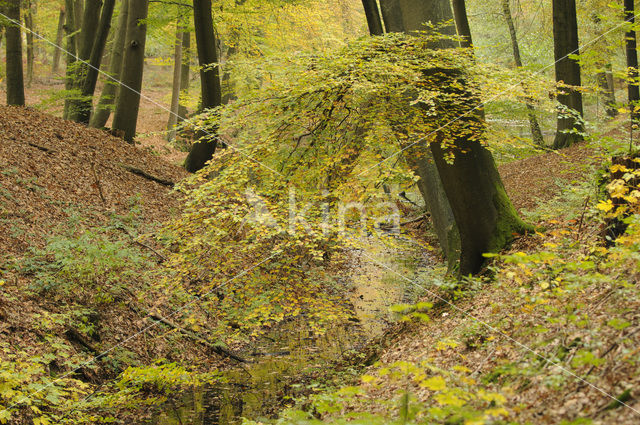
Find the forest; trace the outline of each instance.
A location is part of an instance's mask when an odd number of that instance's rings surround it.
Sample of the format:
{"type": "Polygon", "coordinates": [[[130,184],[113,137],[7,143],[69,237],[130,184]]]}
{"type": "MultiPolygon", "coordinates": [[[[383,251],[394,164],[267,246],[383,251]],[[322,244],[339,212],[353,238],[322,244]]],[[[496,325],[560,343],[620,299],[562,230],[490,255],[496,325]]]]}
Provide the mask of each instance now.
{"type": "Polygon", "coordinates": [[[317,0],[0,0],[0,419],[0,424],[301,425],[638,424],[640,419],[640,86],[634,0],[317,0]]]}

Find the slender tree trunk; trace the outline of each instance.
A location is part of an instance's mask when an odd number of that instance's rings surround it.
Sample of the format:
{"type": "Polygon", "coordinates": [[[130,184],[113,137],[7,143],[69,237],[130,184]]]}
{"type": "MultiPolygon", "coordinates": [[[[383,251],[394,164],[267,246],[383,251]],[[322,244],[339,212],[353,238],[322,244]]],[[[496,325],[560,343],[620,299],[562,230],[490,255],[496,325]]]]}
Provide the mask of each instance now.
{"type": "Polygon", "coordinates": [[[351,11],[350,6],[348,0],[338,0],[341,14],[341,22],[345,38],[348,38],[354,32],[353,27],[353,21],[351,15],[351,11]]]}
{"type": "Polygon", "coordinates": [[[612,67],[611,63],[602,65],[603,69],[595,75],[598,84],[599,90],[602,94],[604,98],[604,106],[606,115],[612,118],[617,116],[618,112],[616,107],[615,90],[613,79],[612,67]]]}
{"type": "Polygon", "coordinates": [[[76,2],[73,0],[65,0],[66,18],[65,28],[66,38],[66,49],[68,53],[66,57],[65,86],[66,93],[64,107],[63,118],[68,119],[71,102],[69,93],[73,88],[74,77],[77,66],[77,62],[76,58],[77,52],[76,15],[76,2]]]}
{"type": "Polygon", "coordinates": [[[137,121],[140,102],[140,95],[144,70],[145,49],[147,25],[145,21],[148,15],[149,0],[130,0],[127,28],[127,38],[125,44],[125,53],[123,61],[122,84],[118,97],[112,126],[114,131],[122,133],[126,141],[132,143],[136,134],[137,121]]]}
{"type": "Polygon", "coordinates": [[[34,63],[35,59],[34,44],[34,38],[33,34],[35,29],[34,26],[34,14],[32,0],[27,0],[25,4],[25,12],[24,16],[25,26],[27,28],[26,35],[26,45],[27,67],[26,86],[31,87],[34,75],[34,63]]]}
{"type": "Polygon", "coordinates": [[[78,105],[78,113],[76,121],[82,123],[89,124],[91,113],[93,96],[95,91],[100,68],[108,36],[111,26],[111,22],[115,5],[115,0],[105,0],[103,6],[99,24],[89,61],[89,66],[86,67],[86,75],[83,81],[81,89],[81,99],[78,105]]]}
{"type": "Polygon", "coordinates": [[[120,6],[120,10],[118,20],[118,26],[111,53],[109,65],[108,74],[116,80],[106,79],[98,104],[90,120],[90,126],[96,128],[103,128],[107,123],[119,89],[119,83],[122,73],[122,66],[124,54],[124,49],[127,31],[129,0],[123,0],[120,6]]]}
{"type": "Polygon", "coordinates": [[[80,115],[84,113],[83,111],[86,101],[82,93],[86,78],[90,67],[86,63],[90,62],[92,52],[96,39],[96,32],[100,23],[100,14],[102,7],[102,0],[86,0],[84,7],[84,11],[81,25],[76,24],[80,29],[80,33],[78,37],[78,57],[80,60],[77,66],[77,70],[74,76],[74,89],[77,93],[72,93],[69,111],[69,118],[75,121],[80,121],[80,115]]]}
{"type": "MultiPolygon", "coordinates": [[[[182,65],[180,90],[181,96],[188,94],[190,86],[190,80],[191,46],[191,31],[185,30],[182,34],[182,54],[183,58],[182,65]]],[[[188,111],[185,105],[179,103],[178,122],[182,122],[188,115],[188,111]]]]}
{"type": "Polygon", "coordinates": [[[382,35],[384,32],[382,21],[380,14],[377,0],[362,0],[363,5],[369,29],[370,35],[382,35]]]}
{"type": "Polygon", "coordinates": [[[182,76],[181,76],[183,65],[183,53],[182,49],[183,45],[183,34],[184,32],[181,17],[178,17],[176,31],[176,36],[174,44],[174,67],[172,87],[172,94],[171,105],[167,127],[168,132],[167,136],[168,142],[174,141],[176,134],[175,128],[178,123],[179,109],[179,101],[181,89],[182,76]]]}
{"type": "MultiPolygon", "coordinates": [[[[222,99],[220,75],[218,63],[217,38],[214,30],[211,6],[211,0],[193,0],[196,41],[200,68],[201,88],[201,103],[203,109],[218,107],[222,104],[222,99]]],[[[199,134],[199,140],[193,146],[185,161],[185,169],[190,172],[196,172],[205,166],[207,161],[212,158],[217,146],[217,136],[213,134],[199,134]]],[[[213,128],[212,133],[218,131],[213,128]]]]}
{"type": "Polygon", "coordinates": [[[459,36],[463,38],[460,43],[461,47],[467,48],[471,48],[473,44],[471,32],[467,14],[465,0],[452,0],[453,12],[454,12],[456,28],[459,36]]]}
{"type": "Polygon", "coordinates": [[[22,40],[20,26],[16,23],[20,23],[20,0],[6,0],[5,7],[5,12],[9,19],[15,21],[15,23],[10,22],[6,22],[6,58],[7,104],[25,106],[24,82],[22,52],[22,40]]]}
{"type": "MultiPolygon", "coordinates": [[[[516,32],[509,4],[509,0],[502,0],[502,6],[504,15],[506,20],[510,35],[515,65],[519,68],[523,66],[516,32]]],[[[540,146],[544,146],[545,142],[537,119],[534,106],[527,99],[526,104],[532,137],[534,143],[540,146]]]]}
{"type": "Polygon", "coordinates": [[[553,146],[556,149],[564,148],[583,140],[582,133],[584,129],[581,121],[583,113],[582,95],[578,89],[581,85],[580,66],[578,61],[568,56],[579,54],[578,32],[575,0],[553,0],[553,24],[555,67],[556,80],[560,86],[559,88],[558,101],[563,105],[565,110],[560,110],[557,122],[557,130],[553,146]]]}
{"type": "MultiPolygon", "coordinates": [[[[64,37],[65,13],[66,13],[64,8],[61,8],[59,14],[58,26],[56,36],[56,46],[62,46],[63,41],[64,37]]],[[[55,46],[53,50],[52,69],[52,73],[55,74],[59,73],[60,57],[61,50],[55,46]]]]}
{"type": "Polygon", "coordinates": [[[629,23],[629,28],[625,35],[625,39],[628,80],[628,99],[630,106],[632,119],[636,119],[640,116],[640,112],[635,109],[640,107],[640,88],[638,80],[638,60],[636,40],[636,33],[634,27],[635,22],[634,7],[634,0],[624,0],[624,5],[625,21],[629,23]]]}
{"type": "MultiPolygon", "coordinates": [[[[484,261],[483,253],[499,251],[513,239],[513,234],[523,232],[527,227],[519,218],[507,195],[490,151],[479,140],[484,129],[484,122],[480,114],[472,111],[478,99],[467,87],[464,75],[459,71],[442,69],[424,77],[432,79],[442,79],[437,84],[441,87],[445,98],[450,94],[468,99],[469,114],[455,124],[464,130],[459,137],[447,141],[453,151],[445,151],[441,144],[443,135],[438,134],[436,139],[428,141],[439,178],[435,191],[441,196],[432,196],[425,200],[431,211],[439,213],[449,210],[454,219],[454,224],[457,228],[457,236],[452,228],[436,229],[442,246],[449,246],[444,255],[453,256],[448,262],[457,262],[457,274],[464,275],[478,272],[484,261]],[[454,236],[459,240],[459,252],[455,252],[444,238],[454,236]],[[450,152],[455,154],[453,164],[448,161],[450,152]],[[468,136],[471,131],[474,137],[468,136]]],[[[382,0],[381,5],[386,27],[395,32],[400,28],[408,33],[419,30],[423,22],[429,21],[435,24],[452,20],[451,6],[447,0],[382,0]]],[[[420,168],[429,167],[428,155],[417,156],[409,162],[419,160],[418,172],[421,179],[429,178],[431,173],[419,172],[420,168]]],[[[455,47],[450,40],[445,40],[432,47],[437,48],[455,47]]],[[[442,214],[440,227],[448,225],[446,214],[442,214]]],[[[455,28],[445,28],[441,31],[447,34],[455,33],[455,28]]],[[[422,153],[429,153],[425,148],[422,153]]]]}

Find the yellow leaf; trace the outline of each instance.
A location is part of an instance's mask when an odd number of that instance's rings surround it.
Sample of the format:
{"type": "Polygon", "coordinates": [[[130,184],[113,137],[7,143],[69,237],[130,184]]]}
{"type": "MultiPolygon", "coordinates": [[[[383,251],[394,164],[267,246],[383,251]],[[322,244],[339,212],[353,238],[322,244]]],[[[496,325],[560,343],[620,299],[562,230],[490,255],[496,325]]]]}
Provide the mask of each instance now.
{"type": "Polygon", "coordinates": [[[441,391],[445,389],[446,389],[446,382],[443,377],[439,376],[434,376],[436,377],[429,378],[421,382],[420,385],[422,387],[427,388],[432,391],[441,391]]]}
{"type": "Polygon", "coordinates": [[[597,208],[602,211],[604,212],[608,212],[612,210],[614,206],[611,200],[609,199],[605,201],[601,201],[597,204],[597,208]]]}
{"type": "Polygon", "coordinates": [[[363,375],[361,378],[362,382],[367,383],[369,383],[374,381],[377,379],[373,376],[369,375],[363,375]]]}

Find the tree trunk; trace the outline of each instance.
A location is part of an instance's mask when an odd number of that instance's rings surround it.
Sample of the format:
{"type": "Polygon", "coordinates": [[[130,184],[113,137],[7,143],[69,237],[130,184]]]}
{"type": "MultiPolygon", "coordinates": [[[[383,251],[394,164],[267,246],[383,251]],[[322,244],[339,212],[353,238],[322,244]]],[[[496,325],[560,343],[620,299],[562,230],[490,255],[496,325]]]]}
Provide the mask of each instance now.
{"type": "Polygon", "coordinates": [[[118,20],[118,26],[111,53],[109,65],[108,73],[114,80],[107,78],[104,85],[98,104],[90,120],[90,126],[96,128],[103,128],[107,123],[119,89],[119,83],[122,73],[122,67],[127,28],[129,0],[123,0],[120,6],[120,10],[118,20]]]}
{"type": "Polygon", "coordinates": [[[362,0],[363,5],[369,29],[370,35],[383,35],[384,31],[382,21],[380,14],[377,0],[362,0]]]}
{"type": "Polygon", "coordinates": [[[65,0],[66,18],[65,28],[66,38],[66,49],[68,53],[66,57],[65,86],[66,93],[64,107],[63,118],[68,119],[69,115],[69,111],[71,103],[69,93],[73,88],[74,76],[77,66],[76,61],[77,47],[76,18],[77,14],[75,8],[77,3],[72,0],[65,0]]]}
{"type": "Polygon", "coordinates": [[[93,96],[95,91],[100,68],[108,36],[111,26],[111,22],[115,5],[115,0],[105,0],[103,6],[99,24],[93,45],[85,77],[82,83],[81,94],[81,99],[78,105],[77,122],[89,124],[91,113],[93,96]]]}
{"type": "MultiPolygon", "coordinates": [[[[201,98],[202,109],[213,108],[221,105],[222,99],[219,66],[214,64],[218,64],[217,38],[213,26],[213,21],[211,7],[211,0],[193,0],[194,12],[194,21],[201,80],[201,98]]],[[[217,136],[213,134],[198,134],[198,141],[193,146],[185,161],[185,169],[190,172],[195,172],[203,168],[212,157],[215,152],[217,144],[217,136]]],[[[216,129],[211,130],[215,133],[216,129]]]]}
{"type": "MultiPolygon", "coordinates": [[[[419,178],[417,184],[426,206],[430,214],[432,223],[438,237],[441,249],[447,260],[450,270],[456,268],[459,261],[460,247],[460,241],[454,216],[449,203],[429,145],[425,142],[413,146],[406,150],[405,159],[412,170],[419,178]]],[[[422,28],[422,23],[431,19],[430,12],[435,9],[425,4],[426,8],[421,8],[420,22],[406,23],[403,17],[400,0],[379,0],[384,20],[385,27],[388,31],[397,32],[412,31],[422,28]]],[[[447,40],[441,47],[446,48],[455,46],[454,40],[447,40]]],[[[446,11],[440,14],[442,21],[448,21],[446,11]]],[[[448,32],[453,33],[456,28],[449,27],[448,32]]],[[[406,3],[403,7],[410,7],[406,3]]]]}
{"type": "Polygon", "coordinates": [[[473,44],[471,32],[467,14],[465,0],[452,0],[453,11],[455,18],[455,22],[458,35],[462,38],[460,43],[461,47],[466,48],[471,48],[473,44]]]}
{"type": "Polygon", "coordinates": [[[25,4],[25,12],[24,16],[25,26],[27,28],[26,35],[26,45],[27,67],[26,86],[31,87],[34,75],[34,62],[35,58],[34,45],[34,14],[32,0],[27,0],[25,4]]]}
{"type": "MultiPolygon", "coordinates": [[[[426,201],[431,211],[445,211],[449,209],[458,233],[451,227],[441,228],[448,223],[445,213],[437,231],[441,246],[447,247],[445,253],[451,263],[456,262],[459,276],[478,272],[484,261],[483,253],[499,251],[513,239],[513,233],[519,233],[527,228],[518,216],[507,195],[491,154],[482,144],[478,137],[459,136],[453,142],[454,161],[451,165],[447,162],[449,151],[445,151],[440,144],[442,135],[438,134],[437,139],[428,141],[437,171],[424,172],[419,169],[430,166],[426,156],[417,157],[419,177],[426,180],[432,175],[440,176],[435,191],[438,196],[428,195],[426,201]],[[456,235],[460,245],[452,244],[446,239],[456,235]]],[[[445,0],[382,0],[381,5],[386,27],[392,31],[402,30],[409,32],[420,30],[422,22],[430,21],[435,24],[452,20],[453,16],[449,2],[445,0]]],[[[474,136],[485,130],[481,114],[472,111],[478,99],[466,87],[465,77],[449,70],[439,70],[424,78],[440,78],[445,98],[453,90],[461,90],[457,95],[468,99],[469,114],[455,125],[464,126],[464,135],[471,131],[474,136]]],[[[442,39],[434,48],[454,47],[454,42],[442,39]]],[[[450,26],[442,29],[445,34],[454,34],[456,29],[450,26]]],[[[430,179],[428,184],[433,184],[434,180],[430,179]]]]}
{"type": "MultiPolygon", "coordinates": [[[[504,15],[506,20],[510,35],[515,65],[519,68],[523,66],[516,32],[509,4],[509,0],[502,0],[502,6],[504,15]]],[[[526,107],[528,111],[528,115],[533,142],[540,146],[544,146],[545,144],[543,136],[535,113],[535,107],[528,101],[526,101],[526,107]]]]}
{"type": "Polygon", "coordinates": [[[638,81],[638,59],[636,41],[636,33],[634,27],[635,22],[634,7],[634,0],[624,0],[624,5],[625,21],[629,23],[629,28],[625,35],[626,57],[628,73],[628,99],[630,106],[632,119],[637,119],[640,115],[640,111],[635,110],[640,106],[637,102],[640,101],[640,87],[638,81]]]}
{"type": "Polygon", "coordinates": [[[25,106],[24,83],[22,53],[22,42],[20,26],[20,0],[7,0],[5,3],[5,9],[7,17],[13,21],[6,23],[6,57],[7,105],[18,105],[25,106]]]}
{"type": "MultiPolygon", "coordinates": [[[[183,59],[182,64],[181,77],[180,92],[184,95],[188,94],[190,86],[190,79],[191,47],[191,33],[189,30],[185,30],[182,35],[182,53],[183,59]]],[[[187,117],[188,113],[186,106],[179,104],[178,115],[178,122],[182,122],[187,117]]]]}
{"type": "Polygon", "coordinates": [[[553,24],[555,67],[556,80],[559,85],[558,101],[565,107],[559,111],[557,123],[557,130],[553,146],[555,150],[566,147],[583,140],[582,133],[584,129],[582,123],[583,108],[581,91],[577,90],[581,85],[580,66],[577,60],[573,59],[568,55],[579,55],[578,33],[575,0],[553,0],[553,24]]]}
{"type": "Polygon", "coordinates": [[[86,100],[82,94],[83,88],[90,68],[86,63],[90,62],[92,50],[96,40],[96,32],[100,23],[100,13],[102,6],[102,0],[86,0],[81,26],[78,22],[75,26],[80,27],[80,33],[78,37],[78,50],[77,54],[79,59],[74,77],[74,82],[73,89],[78,93],[72,93],[68,117],[73,120],[80,122],[80,115],[86,113],[84,111],[86,100]]]}
{"type": "Polygon", "coordinates": [[[172,92],[171,105],[167,127],[168,132],[167,136],[168,142],[174,141],[176,134],[175,128],[178,123],[179,109],[179,101],[181,89],[182,78],[181,74],[183,66],[183,53],[182,49],[183,43],[183,38],[182,36],[184,32],[181,20],[181,17],[178,17],[176,31],[176,36],[174,44],[174,67],[172,87],[172,92]]]}
{"type": "MultiPolygon", "coordinates": [[[[56,36],[56,46],[62,46],[64,36],[65,14],[65,9],[61,7],[59,14],[58,26],[56,36]]],[[[55,46],[53,51],[52,68],[52,73],[56,75],[59,71],[60,59],[60,54],[61,50],[55,46]]]]}
{"type": "Polygon", "coordinates": [[[136,134],[136,130],[140,101],[140,92],[142,85],[144,67],[146,35],[147,25],[145,21],[148,14],[149,0],[129,0],[129,8],[126,39],[122,70],[122,85],[118,95],[117,104],[112,126],[114,131],[122,133],[127,142],[132,143],[136,134]]]}
{"type": "Polygon", "coordinates": [[[607,64],[603,65],[603,69],[596,74],[596,78],[600,93],[602,93],[604,100],[604,109],[607,116],[612,118],[617,116],[618,112],[616,107],[615,90],[613,79],[612,67],[611,62],[607,64]]]}

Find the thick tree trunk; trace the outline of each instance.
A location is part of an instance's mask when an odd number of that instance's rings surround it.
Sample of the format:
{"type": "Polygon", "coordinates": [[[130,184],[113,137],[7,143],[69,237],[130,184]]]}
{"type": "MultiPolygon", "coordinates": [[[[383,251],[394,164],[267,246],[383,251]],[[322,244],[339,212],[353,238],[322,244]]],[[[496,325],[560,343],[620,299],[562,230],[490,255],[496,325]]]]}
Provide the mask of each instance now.
{"type": "Polygon", "coordinates": [[[64,106],[63,118],[68,119],[71,102],[69,93],[73,88],[74,77],[77,66],[77,62],[76,58],[77,50],[76,17],[77,15],[75,7],[77,2],[73,0],[65,0],[66,18],[65,28],[66,38],[66,49],[68,53],[66,57],[65,86],[66,96],[64,106]]]}
{"type": "Polygon", "coordinates": [[[629,29],[625,35],[626,56],[628,73],[628,99],[632,113],[630,114],[634,120],[640,117],[640,111],[635,110],[640,106],[637,101],[640,101],[640,88],[638,80],[638,59],[636,41],[636,33],[633,27],[635,23],[634,0],[624,0],[624,5],[625,21],[629,23],[629,29]]]}
{"type": "Polygon", "coordinates": [[[123,62],[121,81],[122,85],[118,95],[117,104],[112,126],[114,131],[122,133],[126,141],[132,143],[136,134],[137,121],[140,102],[140,93],[143,79],[147,25],[145,21],[148,14],[149,0],[129,0],[129,8],[127,28],[127,38],[125,44],[125,52],[123,62]]]}
{"type": "MultiPolygon", "coordinates": [[[[460,241],[454,216],[449,203],[428,143],[424,142],[407,149],[405,157],[410,167],[419,178],[417,185],[427,207],[443,253],[447,259],[451,271],[458,265],[460,250],[460,241]]],[[[422,23],[431,19],[430,11],[436,10],[428,5],[422,4],[427,7],[420,8],[421,18],[414,22],[408,22],[404,20],[400,0],[379,0],[384,20],[385,27],[388,31],[395,32],[413,31],[422,28],[422,23]]],[[[448,40],[438,47],[446,48],[455,47],[456,43],[452,40],[448,40]]],[[[439,14],[440,21],[448,21],[447,16],[452,16],[449,8],[449,15],[444,11],[439,14]]],[[[450,34],[455,33],[455,28],[451,27],[447,29],[450,34]]],[[[408,3],[403,6],[408,7],[408,3]]]]}
{"type": "Polygon", "coordinates": [[[123,0],[121,4],[115,38],[113,44],[109,65],[108,74],[116,80],[106,79],[98,104],[90,120],[90,126],[96,128],[103,128],[107,123],[119,89],[119,81],[121,77],[125,43],[127,28],[129,0],[123,0]]]}
{"type": "Polygon", "coordinates": [[[384,34],[384,31],[377,0],[362,0],[363,6],[365,13],[369,29],[369,33],[372,35],[380,35],[384,34]]]}
{"type": "Polygon", "coordinates": [[[557,122],[557,130],[553,146],[556,149],[567,147],[576,142],[583,140],[582,133],[584,129],[581,121],[583,113],[582,95],[578,89],[581,85],[580,66],[578,61],[568,56],[579,54],[578,32],[575,0],[553,0],[553,24],[555,67],[556,81],[560,84],[558,97],[558,101],[568,109],[560,111],[557,122]],[[572,87],[564,87],[565,84],[572,87]],[[573,115],[577,113],[579,117],[573,115]]]}
{"type": "Polygon", "coordinates": [[[465,0],[452,0],[453,11],[454,13],[456,27],[458,35],[463,38],[460,43],[462,47],[467,48],[471,48],[473,44],[471,32],[467,14],[465,0]]]}
{"type": "Polygon", "coordinates": [[[182,76],[181,76],[183,65],[183,53],[182,49],[183,45],[183,32],[184,32],[180,16],[178,19],[176,31],[176,36],[174,44],[174,67],[172,87],[172,93],[171,104],[167,128],[168,131],[167,138],[169,142],[174,141],[176,134],[176,125],[178,124],[179,108],[179,101],[181,89],[182,76]]]}
{"type": "Polygon", "coordinates": [[[100,68],[108,36],[111,26],[111,22],[115,5],[115,0],[105,0],[102,10],[100,21],[90,57],[85,77],[82,84],[81,91],[81,99],[78,105],[77,121],[81,123],[89,124],[91,113],[93,96],[95,91],[100,68]]]}
{"type": "Polygon", "coordinates": [[[20,0],[7,0],[4,7],[7,17],[16,23],[6,22],[6,57],[7,105],[25,105],[24,84],[22,53],[22,40],[20,26],[20,0]]]}
{"type": "MultiPolygon", "coordinates": [[[[478,272],[484,261],[483,253],[499,251],[513,239],[513,234],[522,232],[526,227],[518,216],[507,195],[491,154],[480,142],[481,137],[468,137],[470,130],[475,136],[484,131],[484,122],[480,114],[472,111],[478,99],[468,90],[464,75],[443,69],[424,77],[443,79],[438,83],[446,97],[451,90],[462,90],[455,95],[468,99],[469,115],[456,123],[465,135],[453,140],[453,152],[445,151],[441,145],[441,134],[434,140],[428,141],[437,172],[424,168],[431,166],[426,155],[418,158],[418,176],[435,185],[434,194],[427,195],[426,202],[432,212],[438,212],[442,216],[434,224],[439,222],[437,232],[440,241],[450,262],[458,262],[457,274],[465,275],[478,272]],[[450,165],[447,161],[449,152],[455,154],[454,162],[450,165]],[[457,229],[449,226],[448,213],[454,218],[453,224],[457,229]],[[434,174],[440,176],[436,184],[433,179],[434,174]],[[452,243],[450,239],[453,235],[457,240],[452,243]]],[[[422,22],[430,21],[435,24],[452,20],[453,16],[449,2],[445,0],[382,0],[381,4],[386,28],[392,31],[412,32],[420,29],[422,22]]],[[[452,48],[455,43],[444,39],[432,48],[452,48]]],[[[445,34],[455,34],[455,28],[450,26],[442,29],[445,34]]],[[[423,194],[428,192],[425,185],[421,190],[423,194]]],[[[442,107],[449,105],[445,100],[442,107]]]]}
{"type": "MultiPolygon", "coordinates": [[[[64,8],[61,8],[59,14],[58,26],[56,36],[56,46],[62,46],[63,41],[64,37],[65,13],[66,13],[64,8]]],[[[59,73],[60,57],[61,50],[55,46],[53,50],[52,67],[52,73],[55,74],[59,73]]]]}
{"type": "MultiPolygon", "coordinates": [[[[190,71],[191,55],[191,32],[187,30],[182,33],[182,54],[183,58],[182,65],[180,90],[182,96],[188,94],[190,86],[190,77],[191,69],[190,71]]],[[[178,114],[178,123],[182,122],[188,116],[188,111],[185,105],[179,103],[178,114]]]]}
{"type": "Polygon", "coordinates": [[[34,23],[34,6],[31,0],[27,0],[25,3],[25,9],[24,20],[26,29],[26,51],[27,61],[26,84],[27,87],[31,87],[34,76],[34,63],[35,59],[34,44],[34,30],[35,32],[34,23]]]}
{"type": "MultiPolygon", "coordinates": [[[[193,0],[194,12],[194,21],[201,80],[201,98],[202,109],[212,108],[220,106],[222,102],[220,75],[218,63],[217,38],[213,26],[213,21],[211,7],[211,0],[193,0]]],[[[185,161],[185,168],[190,172],[195,172],[203,168],[212,157],[215,152],[217,144],[217,135],[209,133],[209,134],[198,134],[199,140],[193,146],[185,161]]],[[[212,132],[217,131],[213,128],[212,132]]]]}
{"type": "MultiPolygon", "coordinates": [[[[523,66],[516,32],[510,8],[509,1],[511,0],[502,0],[502,6],[504,15],[506,20],[510,35],[515,65],[519,68],[523,66]]],[[[544,146],[545,142],[536,116],[534,106],[527,100],[526,105],[528,111],[528,115],[533,142],[540,146],[544,146]]]]}

